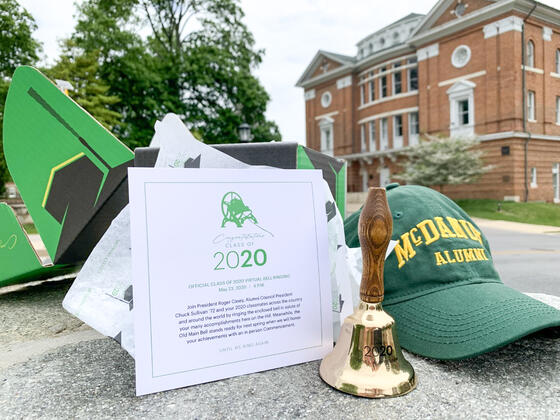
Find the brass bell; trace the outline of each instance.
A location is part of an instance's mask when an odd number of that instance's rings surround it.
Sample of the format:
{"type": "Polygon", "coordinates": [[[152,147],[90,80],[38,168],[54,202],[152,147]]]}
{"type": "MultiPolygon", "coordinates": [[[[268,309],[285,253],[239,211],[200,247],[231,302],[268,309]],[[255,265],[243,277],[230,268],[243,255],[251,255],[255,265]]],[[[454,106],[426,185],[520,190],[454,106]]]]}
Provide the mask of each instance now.
{"type": "Polygon", "coordinates": [[[360,303],[352,315],[346,318],[341,329],[339,338],[332,352],[323,359],[320,366],[320,377],[329,385],[339,390],[351,394],[371,398],[393,397],[403,395],[413,390],[417,384],[413,367],[404,357],[397,339],[394,319],[383,310],[381,304],[384,296],[383,273],[385,255],[392,233],[392,218],[388,205],[384,188],[370,188],[367,199],[359,219],[359,236],[363,258],[363,271],[360,290],[360,303]]]}

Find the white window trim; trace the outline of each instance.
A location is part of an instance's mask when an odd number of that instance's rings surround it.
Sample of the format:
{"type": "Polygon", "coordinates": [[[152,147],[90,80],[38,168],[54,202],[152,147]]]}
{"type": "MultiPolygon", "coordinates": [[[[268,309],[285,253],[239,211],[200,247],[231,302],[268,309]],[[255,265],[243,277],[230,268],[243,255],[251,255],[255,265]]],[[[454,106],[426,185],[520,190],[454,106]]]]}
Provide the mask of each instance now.
{"type": "Polygon", "coordinates": [[[542,69],[529,66],[525,66],[521,65],[521,69],[526,71],[531,72],[538,74],[544,74],[544,70],[542,69]]]}
{"type": "Polygon", "coordinates": [[[364,105],[365,103],[365,85],[361,85],[360,88],[360,105],[364,105]]]}
{"type": "Polygon", "coordinates": [[[455,68],[462,68],[466,66],[469,62],[471,58],[471,50],[468,46],[463,44],[455,48],[451,56],[451,60],[452,64],[455,68]],[[462,63],[458,61],[458,54],[460,49],[462,49],[466,50],[467,54],[467,58],[466,58],[465,62],[462,63]]]}
{"type": "Polygon", "coordinates": [[[383,77],[380,77],[379,80],[379,95],[378,93],[379,100],[386,99],[384,98],[389,98],[391,95],[388,94],[388,90],[387,75],[385,75],[386,88],[385,91],[386,94],[383,97],[383,77]]]}
{"type": "Polygon", "coordinates": [[[536,95],[534,91],[528,90],[527,93],[527,118],[529,122],[537,122],[536,117],[536,95]]]}
{"type": "Polygon", "coordinates": [[[370,121],[380,119],[387,117],[389,117],[400,114],[405,114],[411,112],[415,112],[419,109],[416,105],[416,107],[404,108],[394,110],[382,113],[379,113],[362,119],[357,122],[359,124],[370,121]]]}
{"type": "Polygon", "coordinates": [[[390,169],[387,167],[381,167],[379,168],[380,180],[380,186],[383,187],[388,186],[386,185],[390,184],[390,175],[391,177],[390,169]],[[386,174],[386,178],[384,183],[382,174],[386,174]]]}
{"type": "Polygon", "coordinates": [[[361,110],[378,104],[402,98],[407,97],[418,95],[418,90],[413,90],[415,91],[401,93],[401,94],[384,97],[363,105],[360,105],[357,109],[357,110],[361,110]]]}
{"type": "Polygon", "coordinates": [[[366,132],[366,124],[361,124],[360,127],[360,132],[361,148],[361,152],[363,152],[367,151],[366,132]]]}
{"type": "Polygon", "coordinates": [[[397,118],[400,117],[401,119],[401,129],[404,133],[403,121],[403,117],[402,114],[397,115],[393,116],[393,149],[400,149],[404,146],[403,135],[399,136],[395,133],[397,133],[396,127],[397,129],[397,118]]]}
{"type": "Polygon", "coordinates": [[[536,67],[535,66],[535,44],[532,40],[528,40],[526,46],[526,63],[527,67],[532,68],[536,67]]]}
{"type": "Polygon", "coordinates": [[[411,66],[408,70],[407,68],[407,92],[417,92],[418,90],[418,88],[414,89],[412,89],[410,84],[411,76],[410,78],[411,70],[415,69],[417,70],[417,74],[416,78],[417,82],[417,86],[419,85],[418,70],[418,68],[416,64],[415,66],[411,66]]]}
{"type": "Polygon", "coordinates": [[[388,127],[388,118],[381,118],[380,121],[380,151],[382,151],[389,150],[388,127]]]}
{"type": "Polygon", "coordinates": [[[531,185],[530,183],[531,188],[537,188],[538,186],[537,179],[538,181],[538,174],[537,169],[536,167],[532,167],[531,170],[531,185]]]}
{"type": "Polygon", "coordinates": [[[368,190],[368,188],[369,174],[367,170],[364,166],[361,166],[360,170],[360,174],[362,183],[362,192],[367,192],[368,190]]]}
{"type": "Polygon", "coordinates": [[[369,81],[367,85],[368,89],[368,98],[369,98],[368,102],[370,103],[374,101],[375,100],[374,96],[375,90],[375,83],[372,79],[371,81],[369,81]],[[373,87],[374,92],[373,93],[372,90],[372,85],[373,87]],[[373,94],[372,96],[372,92],[373,94]]]}
{"type": "Polygon", "coordinates": [[[408,144],[409,146],[413,146],[419,144],[419,116],[418,112],[410,112],[412,113],[408,113],[408,144]],[[414,113],[416,116],[418,128],[418,133],[412,133],[412,117],[411,117],[414,113]]]}
{"type": "MultiPolygon", "coordinates": [[[[411,58],[415,57],[417,55],[416,53],[412,53],[412,54],[401,56],[388,61],[377,64],[374,66],[370,67],[359,73],[359,77],[371,71],[374,71],[381,68],[385,66],[389,66],[396,62],[406,61],[411,58]]],[[[411,63],[411,65],[417,65],[417,63],[411,63]]]]}
{"type": "Polygon", "coordinates": [[[465,80],[482,76],[486,75],[486,70],[481,71],[468,74],[451,79],[445,80],[441,82],[438,83],[438,87],[442,87],[444,86],[451,85],[459,81],[465,80]]]}
{"type": "MultiPolygon", "coordinates": [[[[418,63],[416,62],[402,65],[396,68],[391,67],[387,70],[383,72],[380,71],[376,73],[369,75],[363,77],[358,83],[359,85],[367,83],[367,82],[378,78],[385,75],[389,75],[396,71],[407,70],[413,68],[418,67],[418,63]]],[[[389,66],[390,62],[386,62],[381,65],[384,66],[389,66]]]]}
{"type": "Polygon", "coordinates": [[[332,95],[328,90],[321,95],[321,105],[323,108],[327,108],[331,105],[332,101],[332,95]]]}
{"type": "Polygon", "coordinates": [[[400,80],[401,88],[400,86],[401,91],[399,93],[395,93],[396,91],[396,77],[397,73],[395,70],[392,75],[392,90],[391,92],[392,96],[398,95],[403,93],[402,73],[403,72],[398,73],[401,75],[401,82],[400,80]]]}
{"type": "Polygon", "coordinates": [[[556,96],[556,110],[555,108],[556,114],[556,125],[560,125],[560,96],[556,96]]]}
{"type": "Polygon", "coordinates": [[[447,92],[450,104],[450,136],[472,136],[476,133],[474,132],[475,122],[474,91],[476,84],[470,81],[462,80],[463,81],[456,82],[447,92]],[[469,124],[461,124],[459,120],[459,101],[468,100],[469,112],[469,124]]]}
{"type": "Polygon", "coordinates": [[[368,122],[369,140],[369,152],[376,151],[376,123],[374,120],[368,122]]]}
{"type": "Polygon", "coordinates": [[[320,136],[320,140],[321,152],[329,156],[333,156],[334,146],[334,120],[329,117],[325,117],[319,122],[320,136]],[[326,141],[326,134],[327,130],[330,130],[331,148],[327,148],[326,141]]]}

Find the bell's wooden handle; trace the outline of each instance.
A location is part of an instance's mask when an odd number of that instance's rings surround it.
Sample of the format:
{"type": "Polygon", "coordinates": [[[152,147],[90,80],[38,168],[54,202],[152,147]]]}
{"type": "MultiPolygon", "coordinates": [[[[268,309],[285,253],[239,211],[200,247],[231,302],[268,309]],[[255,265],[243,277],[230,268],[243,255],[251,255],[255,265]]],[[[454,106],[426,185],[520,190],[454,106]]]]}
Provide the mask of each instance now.
{"type": "Polygon", "coordinates": [[[363,259],[363,271],[360,290],[360,296],[362,301],[370,303],[378,303],[383,301],[384,293],[384,288],[383,275],[385,255],[392,233],[392,216],[387,201],[385,189],[380,187],[370,188],[360,216],[358,230],[363,259]]]}

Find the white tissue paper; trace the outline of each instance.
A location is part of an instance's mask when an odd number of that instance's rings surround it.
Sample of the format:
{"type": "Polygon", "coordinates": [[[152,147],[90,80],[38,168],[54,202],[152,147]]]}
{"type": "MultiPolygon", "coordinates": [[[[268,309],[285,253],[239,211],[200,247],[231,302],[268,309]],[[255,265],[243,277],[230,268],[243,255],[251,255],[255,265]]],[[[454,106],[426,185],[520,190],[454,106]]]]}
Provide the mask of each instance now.
{"type": "MultiPolygon", "coordinates": [[[[132,285],[129,212],[127,206],[119,214],[94,249],[64,299],[62,307],[99,332],[118,341],[125,350],[134,356],[133,303],[133,292],[132,285]]],[[[195,139],[176,114],[167,114],[162,121],[158,121],[155,126],[155,133],[151,145],[160,147],[155,167],[194,168],[245,168],[249,166],[195,139]]],[[[356,280],[350,281],[344,233],[343,221],[328,186],[325,181],[325,209],[328,214],[328,228],[330,271],[332,291],[333,336],[338,337],[341,323],[353,310],[353,304],[359,301],[359,277],[357,293],[354,284],[356,280]]]]}

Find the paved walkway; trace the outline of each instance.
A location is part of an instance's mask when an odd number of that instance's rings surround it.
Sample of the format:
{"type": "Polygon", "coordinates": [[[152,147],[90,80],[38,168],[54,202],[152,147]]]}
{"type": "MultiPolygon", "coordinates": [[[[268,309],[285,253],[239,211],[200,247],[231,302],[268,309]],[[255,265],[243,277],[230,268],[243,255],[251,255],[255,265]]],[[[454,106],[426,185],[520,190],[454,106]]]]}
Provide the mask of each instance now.
{"type": "Polygon", "coordinates": [[[486,228],[492,228],[511,231],[514,232],[534,234],[560,234],[560,227],[556,226],[538,225],[514,222],[499,220],[494,220],[478,218],[473,218],[476,224],[483,229],[486,228]]]}

